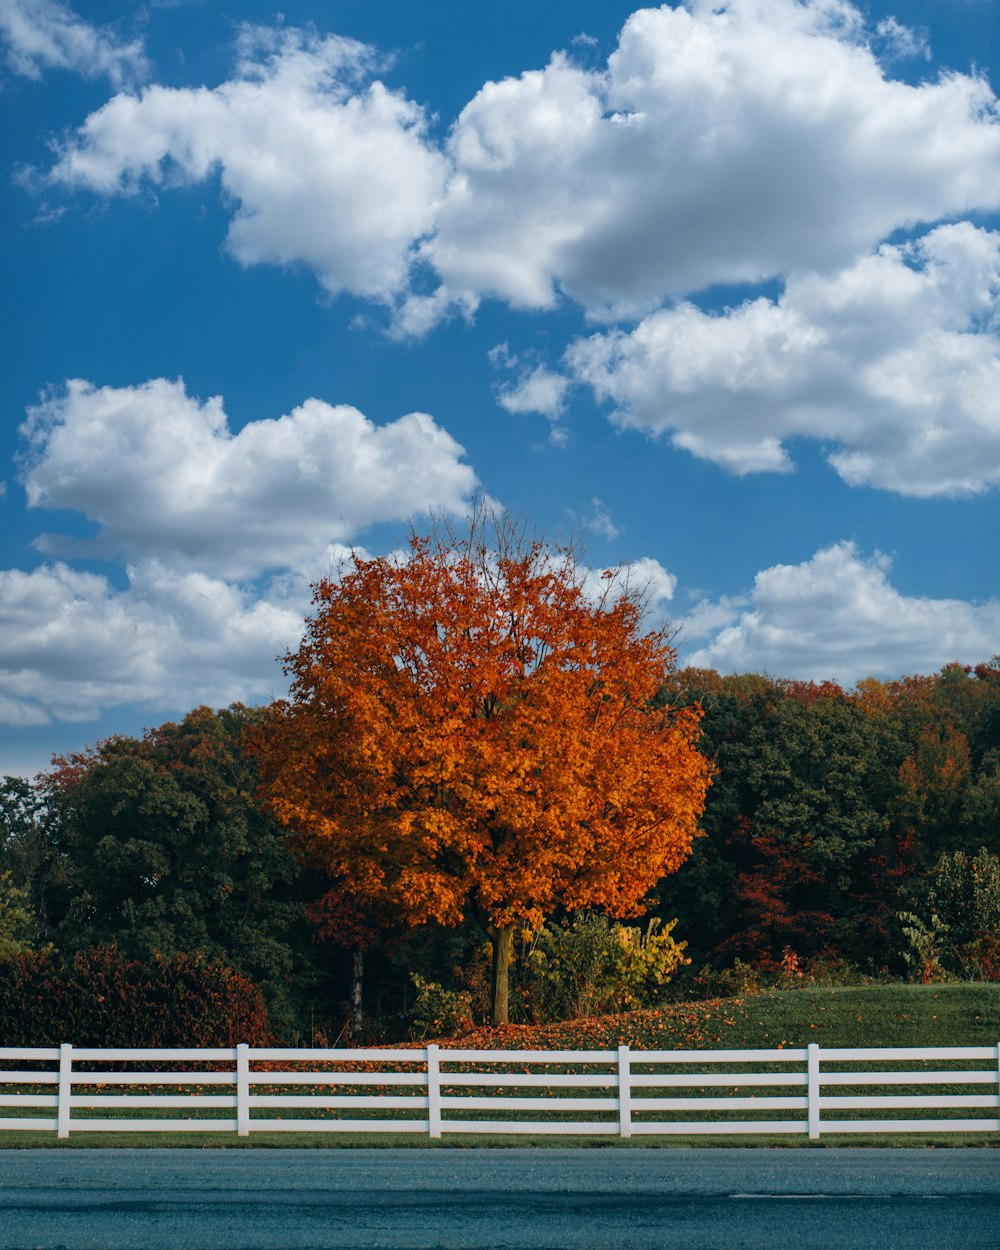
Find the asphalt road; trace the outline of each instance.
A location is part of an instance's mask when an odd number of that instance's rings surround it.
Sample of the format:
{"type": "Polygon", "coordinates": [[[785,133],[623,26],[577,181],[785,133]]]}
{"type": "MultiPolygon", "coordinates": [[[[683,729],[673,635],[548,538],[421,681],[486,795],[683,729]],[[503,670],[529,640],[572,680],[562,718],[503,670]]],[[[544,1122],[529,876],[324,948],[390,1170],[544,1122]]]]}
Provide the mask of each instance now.
{"type": "Polygon", "coordinates": [[[433,1250],[599,1250],[883,1250],[998,1250],[1000,1246],[1000,1153],[994,1150],[768,1149],[514,1149],[358,1150],[0,1150],[0,1245],[5,1250],[433,1250]]]}

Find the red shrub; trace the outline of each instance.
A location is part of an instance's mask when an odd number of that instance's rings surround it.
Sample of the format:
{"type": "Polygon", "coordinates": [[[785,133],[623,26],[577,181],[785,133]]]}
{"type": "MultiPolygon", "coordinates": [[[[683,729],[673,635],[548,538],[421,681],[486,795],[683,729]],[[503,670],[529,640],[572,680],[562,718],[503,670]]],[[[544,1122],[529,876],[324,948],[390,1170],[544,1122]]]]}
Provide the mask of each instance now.
{"type": "Polygon", "coordinates": [[[64,960],[50,953],[24,952],[0,961],[0,1045],[37,1046],[71,1042],[77,1046],[109,1047],[231,1046],[243,1041],[256,1046],[270,1042],[271,1031],[262,994],[257,986],[226,963],[195,954],[179,954],[143,963],[123,957],[114,947],[97,947],[64,960]]]}

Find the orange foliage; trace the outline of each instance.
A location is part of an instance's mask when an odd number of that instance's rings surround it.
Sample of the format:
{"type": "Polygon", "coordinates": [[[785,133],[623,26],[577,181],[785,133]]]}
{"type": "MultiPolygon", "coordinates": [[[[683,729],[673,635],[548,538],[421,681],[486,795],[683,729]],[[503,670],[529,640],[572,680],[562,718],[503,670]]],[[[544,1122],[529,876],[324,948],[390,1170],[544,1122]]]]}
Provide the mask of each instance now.
{"type": "Polygon", "coordinates": [[[674,665],[665,632],[641,633],[641,598],[607,577],[601,602],[588,600],[568,553],[526,540],[500,520],[487,546],[481,517],[461,543],[450,533],[411,538],[408,557],[355,558],[338,581],[324,580],[313,589],[316,608],[299,651],[286,662],[292,678],[292,699],[279,705],[258,746],[269,804],[302,852],[378,908],[393,911],[411,923],[459,924],[470,907],[494,935],[518,925],[538,926],[557,908],[600,908],[617,917],[639,914],[648,890],[687,858],[711,773],[696,747],[700,709],[651,709],[650,702],[674,665]]]}
{"type": "Polygon", "coordinates": [[[962,800],[970,782],[971,770],[969,743],[964,733],[950,724],[925,728],[920,734],[916,749],[903,762],[899,770],[899,793],[898,802],[901,814],[911,829],[937,828],[943,830],[957,828],[962,800]]]}
{"type": "Polygon", "coordinates": [[[786,696],[792,698],[805,705],[810,706],[824,699],[833,699],[844,698],[845,692],[839,684],[829,680],[819,682],[787,679],[781,679],[776,683],[786,696]]]}
{"type": "Polygon", "coordinates": [[[888,717],[895,710],[897,694],[892,683],[881,681],[874,677],[867,677],[857,682],[852,697],[854,703],[869,717],[888,717]]]}

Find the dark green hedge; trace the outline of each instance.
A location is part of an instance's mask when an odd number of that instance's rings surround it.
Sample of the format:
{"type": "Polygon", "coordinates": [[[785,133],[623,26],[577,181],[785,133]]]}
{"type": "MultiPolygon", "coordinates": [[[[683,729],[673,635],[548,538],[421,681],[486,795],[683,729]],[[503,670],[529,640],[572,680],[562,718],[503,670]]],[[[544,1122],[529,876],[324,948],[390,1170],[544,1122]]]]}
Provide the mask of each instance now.
{"type": "Polygon", "coordinates": [[[243,1041],[255,1046],[268,1043],[272,1036],[261,989],[225,962],[183,953],[142,962],[125,958],[113,947],[97,947],[63,960],[51,953],[25,952],[0,960],[0,1046],[39,1046],[70,1042],[77,1046],[110,1047],[230,1046],[243,1041]]]}

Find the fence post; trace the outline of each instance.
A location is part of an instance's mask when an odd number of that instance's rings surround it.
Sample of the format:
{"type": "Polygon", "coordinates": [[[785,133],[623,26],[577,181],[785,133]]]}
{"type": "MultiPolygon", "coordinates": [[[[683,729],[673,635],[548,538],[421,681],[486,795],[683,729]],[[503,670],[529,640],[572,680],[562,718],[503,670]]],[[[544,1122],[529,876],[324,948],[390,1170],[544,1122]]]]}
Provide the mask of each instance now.
{"type": "Polygon", "coordinates": [[[630,1055],[629,1046],[623,1044],[618,1047],[618,1091],[619,1113],[619,1133],[621,1138],[631,1138],[631,1088],[630,1055]]]}
{"type": "Polygon", "coordinates": [[[997,1098],[998,1104],[998,1108],[1000,1108],[1000,1042],[997,1045],[997,1061],[998,1093],[997,1098]]]}
{"type": "Polygon", "coordinates": [[[820,1046],[816,1043],[810,1043],[808,1047],[807,1074],[808,1096],[808,1135],[812,1141],[820,1138],[820,1046]]]}
{"type": "Polygon", "coordinates": [[[248,1136],[250,1131],[249,1076],[249,1048],[248,1044],[243,1043],[236,1046],[236,1084],[237,1130],[238,1136],[243,1137],[248,1136]]]}
{"type": "Polygon", "coordinates": [[[70,1131],[70,1101],[72,1089],[72,1052],[73,1048],[71,1043],[62,1043],[60,1048],[57,1120],[57,1138],[68,1138],[70,1131]]]}
{"type": "Polygon", "coordinates": [[[426,1048],[426,1060],[427,1076],[429,1137],[434,1138],[441,1138],[441,1088],[440,1075],[439,1048],[437,1044],[429,1044],[426,1048]]]}

